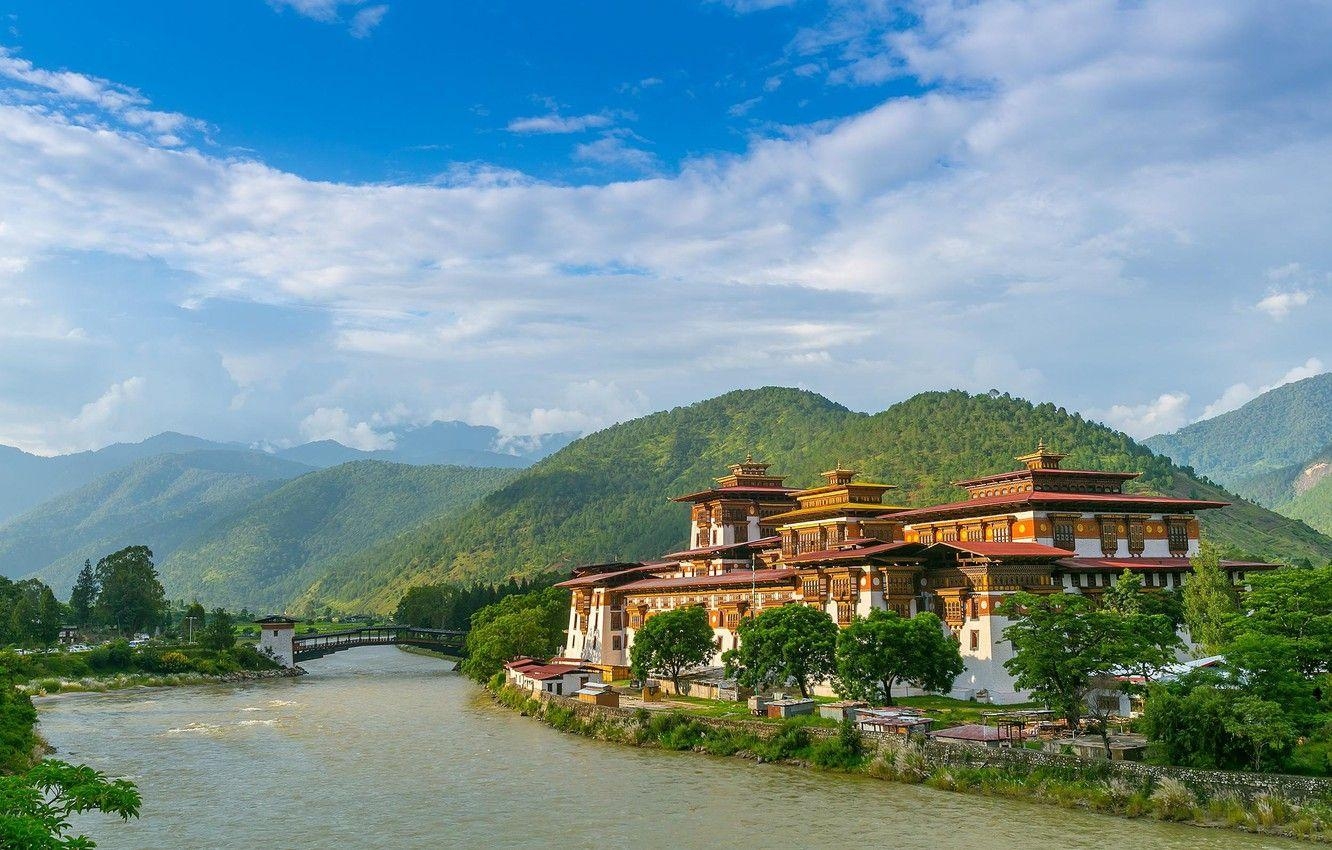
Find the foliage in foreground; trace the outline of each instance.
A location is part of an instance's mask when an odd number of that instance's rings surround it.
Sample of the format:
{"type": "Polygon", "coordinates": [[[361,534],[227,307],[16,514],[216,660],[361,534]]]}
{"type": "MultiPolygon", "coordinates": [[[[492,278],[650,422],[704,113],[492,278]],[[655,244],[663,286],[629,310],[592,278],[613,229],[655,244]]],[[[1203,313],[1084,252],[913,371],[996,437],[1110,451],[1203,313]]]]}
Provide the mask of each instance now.
{"type": "Polygon", "coordinates": [[[943,624],[934,613],[924,612],[907,619],[892,611],[874,610],[865,618],[856,617],[848,627],[839,631],[836,644],[836,683],[839,691],[846,697],[893,705],[892,687],[898,683],[909,684],[926,691],[947,692],[955,679],[964,669],[957,642],[947,635],[943,624]]]}
{"type": "Polygon", "coordinates": [[[787,682],[795,683],[803,697],[807,697],[813,683],[823,680],[834,672],[838,628],[825,611],[803,605],[784,605],[763,610],[757,617],[743,621],[738,629],[740,646],[725,653],[724,660],[741,684],[758,690],[785,686],[787,682]]]}
{"type": "Polygon", "coordinates": [[[77,766],[54,760],[47,760],[22,774],[0,777],[0,846],[17,850],[52,850],[58,848],[91,849],[97,844],[85,836],[70,834],[69,815],[92,811],[98,811],[116,815],[125,820],[138,817],[141,801],[139,792],[131,782],[122,779],[108,780],[106,776],[86,766],[77,766]]]}

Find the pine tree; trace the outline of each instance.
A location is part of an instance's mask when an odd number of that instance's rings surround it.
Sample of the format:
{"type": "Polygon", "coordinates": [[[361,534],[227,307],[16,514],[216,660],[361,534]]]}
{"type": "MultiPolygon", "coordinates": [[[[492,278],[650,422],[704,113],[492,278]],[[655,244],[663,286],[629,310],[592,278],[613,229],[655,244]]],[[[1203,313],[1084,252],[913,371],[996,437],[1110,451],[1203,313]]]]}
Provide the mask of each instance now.
{"type": "Polygon", "coordinates": [[[1239,611],[1236,591],[1222,569],[1216,549],[1205,544],[1200,553],[1192,562],[1193,569],[1183,588],[1184,618],[1193,641],[1209,653],[1215,653],[1227,642],[1230,624],[1239,611]]]}
{"type": "Polygon", "coordinates": [[[69,604],[74,624],[80,626],[87,626],[91,621],[99,590],[91,560],[86,560],[79,573],[70,596],[69,604]]]}

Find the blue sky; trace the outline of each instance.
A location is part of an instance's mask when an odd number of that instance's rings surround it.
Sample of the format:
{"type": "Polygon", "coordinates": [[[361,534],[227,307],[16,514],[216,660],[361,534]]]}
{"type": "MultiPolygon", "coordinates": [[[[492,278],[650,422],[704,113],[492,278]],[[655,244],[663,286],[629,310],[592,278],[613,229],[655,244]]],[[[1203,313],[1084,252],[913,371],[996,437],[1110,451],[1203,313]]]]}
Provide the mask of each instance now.
{"type": "Polygon", "coordinates": [[[1063,405],[1143,437],[1233,408],[1267,387],[1325,370],[1329,351],[1332,204],[1332,10],[1322,3],[1017,0],[712,0],[708,2],[491,4],[306,0],[98,4],[0,1],[0,363],[0,442],[47,453],[80,449],[172,429],[264,445],[330,437],[368,448],[390,444],[402,427],[442,417],[495,425],[510,434],[587,429],[749,385],[794,384],[868,411],[928,389],[1002,390],[1063,405]]]}

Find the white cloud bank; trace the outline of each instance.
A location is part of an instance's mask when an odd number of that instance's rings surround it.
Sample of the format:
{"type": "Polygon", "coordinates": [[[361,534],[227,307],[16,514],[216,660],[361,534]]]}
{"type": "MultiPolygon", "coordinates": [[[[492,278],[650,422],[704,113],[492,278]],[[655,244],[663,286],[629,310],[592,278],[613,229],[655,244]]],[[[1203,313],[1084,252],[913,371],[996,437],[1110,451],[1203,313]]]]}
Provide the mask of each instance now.
{"type": "MultiPolygon", "coordinates": [[[[140,95],[91,78],[50,77],[7,54],[13,89],[0,96],[0,257],[18,271],[15,285],[37,293],[46,266],[75,255],[141,264],[151,273],[154,303],[191,304],[194,323],[161,313],[162,350],[121,345],[70,297],[49,307],[86,331],[97,360],[71,361],[61,379],[111,382],[110,368],[164,386],[178,363],[215,361],[215,382],[158,398],[163,421],[203,429],[274,411],[265,426],[289,429],[320,408],[319,433],[356,428],[399,403],[424,411],[501,399],[492,420],[592,427],[621,412],[567,401],[589,382],[620,388],[636,411],[761,383],[808,384],[856,407],[876,407],[921,388],[1026,385],[1025,392],[1087,410],[1150,386],[1155,402],[1114,408],[1113,418],[1138,431],[1180,420],[1180,369],[1205,387],[1231,384],[1261,349],[1267,360],[1326,355],[1324,299],[1271,303],[1264,313],[1284,316],[1279,337],[1250,311],[1215,309],[1218,303],[1253,305],[1274,296],[1252,285],[1273,267],[1332,268],[1326,185],[1332,185],[1332,9],[1321,3],[1027,2],[913,3],[917,27],[900,33],[887,26],[880,4],[841,3],[825,27],[803,35],[796,51],[826,48],[815,65],[845,83],[908,75],[930,87],[923,95],[890,99],[859,115],[755,138],[743,155],[697,156],[668,174],[591,186],[561,186],[484,165],[458,168],[437,184],[355,185],[307,180],[251,159],[216,156],[154,123],[140,95]],[[238,392],[221,359],[242,353],[286,363],[238,392]],[[240,304],[297,328],[256,338],[233,319],[200,326],[240,304]],[[789,331],[813,320],[833,329],[811,341],[789,331]],[[977,362],[1010,364],[977,385],[977,362]]],[[[78,409],[70,400],[20,405],[9,388],[10,439],[78,409]]],[[[570,132],[607,127],[608,115],[517,118],[514,132],[570,132]]],[[[347,3],[289,0],[296,12],[342,20],[347,3]]],[[[593,142],[580,153],[588,165],[636,155],[593,142]]],[[[1206,411],[1218,410],[1251,390],[1230,389],[1206,411]]]]}

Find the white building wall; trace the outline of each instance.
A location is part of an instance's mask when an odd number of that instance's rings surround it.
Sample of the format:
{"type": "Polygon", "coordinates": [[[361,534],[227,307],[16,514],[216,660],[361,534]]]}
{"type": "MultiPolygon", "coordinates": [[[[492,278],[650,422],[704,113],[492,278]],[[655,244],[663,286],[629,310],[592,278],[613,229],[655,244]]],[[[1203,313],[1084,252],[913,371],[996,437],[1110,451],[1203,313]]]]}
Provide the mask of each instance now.
{"type": "Polygon", "coordinates": [[[262,629],[259,645],[259,652],[269,654],[285,667],[294,667],[294,650],[293,646],[294,628],[289,627],[283,628],[266,627],[262,629]]]}
{"type": "Polygon", "coordinates": [[[1003,631],[1012,621],[999,615],[991,614],[967,619],[959,632],[961,654],[964,664],[964,672],[955,679],[951,696],[962,699],[972,699],[982,690],[988,691],[991,703],[1009,704],[1026,700],[1029,695],[1016,689],[1012,676],[1002,665],[1015,655],[1011,644],[1003,639],[1003,631]],[[978,650],[970,650],[971,630],[978,631],[978,650]]]}

